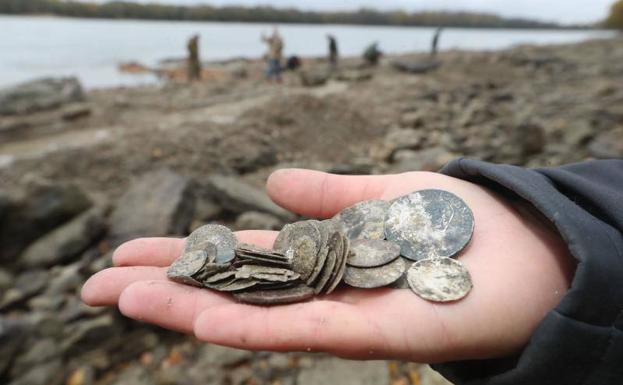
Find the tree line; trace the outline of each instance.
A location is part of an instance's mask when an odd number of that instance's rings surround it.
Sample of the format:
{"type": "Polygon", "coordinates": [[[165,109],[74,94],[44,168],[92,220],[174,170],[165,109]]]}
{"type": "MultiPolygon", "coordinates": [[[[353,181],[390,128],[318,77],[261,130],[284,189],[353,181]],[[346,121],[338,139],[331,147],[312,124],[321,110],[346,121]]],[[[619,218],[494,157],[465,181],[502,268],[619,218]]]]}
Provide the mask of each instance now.
{"type": "Polygon", "coordinates": [[[70,17],[127,19],[170,20],[240,22],[263,22],[331,24],[349,24],[374,25],[467,27],[490,28],[561,28],[558,24],[515,18],[504,18],[491,14],[459,12],[424,12],[410,13],[402,11],[383,12],[370,9],[362,9],[351,12],[327,12],[305,11],[294,9],[285,9],[262,6],[254,7],[231,6],[217,7],[207,5],[189,6],[182,6],[158,4],[143,4],[124,1],[112,1],[101,4],[72,1],[50,0],[0,0],[0,14],[47,14],[70,17]]]}
{"type": "Polygon", "coordinates": [[[605,27],[610,28],[623,29],[623,0],[619,0],[613,4],[610,10],[610,14],[604,23],[605,27]]]}

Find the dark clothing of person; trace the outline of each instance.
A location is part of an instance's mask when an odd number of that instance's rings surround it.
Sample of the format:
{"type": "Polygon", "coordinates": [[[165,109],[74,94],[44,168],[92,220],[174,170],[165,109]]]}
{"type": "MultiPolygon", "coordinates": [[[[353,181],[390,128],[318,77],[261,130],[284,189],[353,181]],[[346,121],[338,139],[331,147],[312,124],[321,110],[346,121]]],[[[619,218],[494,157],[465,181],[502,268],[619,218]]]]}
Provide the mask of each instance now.
{"type": "Polygon", "coordinates": [[[199,56],[199,49],[198,45],[199,41],[199,37],[194,35],[188,42],[187,48],[188,50],[188,66],[187,73],[189,81],[198,80],[201,78],[201,66],[199,56]]]}
{"type": "Polygon", "coordinates": [[[298,56],[295,55],[291,56],[287,59],[286,68],[291,71],[297,70],[300,67],[302,63],[300,58],[298,56]]]}
{"type": "Polygon", "coordinates": [[[436,57],[438,50],[438,45],[440,36],[443,29],[444,28],[438,28],[435,33],[432,40],[431,47],[431,57],[434,58],[436,57]]]}
{"type": "Polygon", "coordinates": [[[364,60],[370,65],[377,65],[380,58],[382,54],[380,50],[378,49],[378,45],[377,43],[373,43],[364,50],[363,56],[364,60]]]}
{"type": "Polygon", "coordinates": [[[334,68],[337,66],[338,58],[338,51],[337,42],[334,36],[330,36],[328,37],[329,41],[329,61],[330,65],[334,68]]]}
{"type": "Polygon", "coordinates": [[[465,361],[432,365],[444,376],[459,385],[623,385],[623,160],[590,161],[553,168],[526,169],[508,165],[499,165],[473,160],[459,159],[448,164],[441,172],[447,175],[470,181],[487,187],[511,200],[528,201],[551,222],[566,243],[571,254],[577,261],[577,267],[571,287],[556,308],[550,311],[538,326],[526,347],[515,356],[496,359],[465,361]]]}

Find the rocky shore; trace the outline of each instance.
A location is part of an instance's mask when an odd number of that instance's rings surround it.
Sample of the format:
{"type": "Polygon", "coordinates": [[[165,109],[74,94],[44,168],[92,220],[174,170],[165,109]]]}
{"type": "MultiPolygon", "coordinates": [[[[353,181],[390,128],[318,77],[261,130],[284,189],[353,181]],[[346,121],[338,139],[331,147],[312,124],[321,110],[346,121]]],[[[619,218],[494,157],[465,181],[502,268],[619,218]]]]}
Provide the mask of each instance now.
{"type": "Polygon", "coordinates": [[[623,158],[623,42],[622,38],[562,46],[524,46],[497,52],[445,52],[440,55],[442,66],[420,74],[399,71],[393,62],[420,63],[428,59],[421,54],[385,58],[377,68],[363,68],[357,59],[343,60],[341,72],[328,74],[323,60],[307,59],[299,73],[287,73],[283,85],[265,83],[260,62],[227,62],[209,69],[214,75],[198,84],[171,83],[161,86],[84,92],[75,80],[51,80],[0,93],[0,382],[13,385],[170,384],[389,384],[398,385],[442,384],[446,383],[425,365],[397,362],[353,362],[311,353],[248,352],[199,343],[191,338],[122,318],[115,309],[89,308],[79,301],[80,286],[89,275],[110,265],[112,250],[125,240],[141,236],[183,236],[204,223],[222,223],[237,229],[277,229],[296,217],[273,204],[262,189],[265,178],[275,169],[296,166],[347,174],[384,173],[439,169],[445,162],[460,156],[532,167],[557,165],[593,158],[623,158]]]}

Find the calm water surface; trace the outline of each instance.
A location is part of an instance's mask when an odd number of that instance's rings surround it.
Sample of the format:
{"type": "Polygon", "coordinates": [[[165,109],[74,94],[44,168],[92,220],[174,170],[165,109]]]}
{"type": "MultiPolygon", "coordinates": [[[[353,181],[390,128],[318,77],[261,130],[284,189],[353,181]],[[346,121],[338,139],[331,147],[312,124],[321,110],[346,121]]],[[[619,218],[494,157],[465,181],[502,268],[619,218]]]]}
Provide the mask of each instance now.
{"type": "MultiPolygon", "coordinates": [[[[259,39],[262,32],[271,32],[272,24],[114,20],[98,20],[43,17],[0,16],[0,87],[43,76],[77,75],[88,88],[148,83],[156,80],[149,75],[141,76],[122,74],[117,71],[117,65],[122,62],[137,61],[147,65],[155,65],[162,59],[184,57],[187,38],[196,32],[201,35],[201,52],[203,61],[239,57],[260,57],[266,49],[259,39]]],[[[285,40],[285,54],[307,56],[324,55],[326,51],[326,33],[332,33],[337,37],[341,55],[359,55],[370,42],[377,41],[385,53],[428,51],[434,28],[325,25],[279,25],[285,40]]],[[[613,36],[610,31],[489,30],[483,29],[447,29],[440,39],[440,49],[491,50],[503,49],[519,44],[545,44],[575,42],[588,39],[613,36]]]]}

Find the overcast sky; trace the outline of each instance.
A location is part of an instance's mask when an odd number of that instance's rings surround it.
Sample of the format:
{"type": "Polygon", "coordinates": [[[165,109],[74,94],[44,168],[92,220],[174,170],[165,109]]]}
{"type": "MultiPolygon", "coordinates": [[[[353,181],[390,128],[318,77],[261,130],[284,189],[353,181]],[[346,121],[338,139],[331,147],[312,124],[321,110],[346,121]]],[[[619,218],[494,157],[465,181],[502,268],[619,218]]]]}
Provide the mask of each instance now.
{"type": "Polygon", "coordinates": [[[494,13],[510,17],[520,17],[565,23],[590,23],[604,18],[614,0],[345,0],[341,1],[329,0],[311,0],[307,1],[293,0],[214,0],[210,1],[202,0],[134,0],[142,2],[155,2],[175,4],[188,4],[241,5],[271,5],[277,7],[295,7],[301,9],[328,10],[345,9],[349,10],[364,7],[368,7],[386,10],[391,9],[404,9],[409,11],[432,10],[463,10],[494,13]]]}

